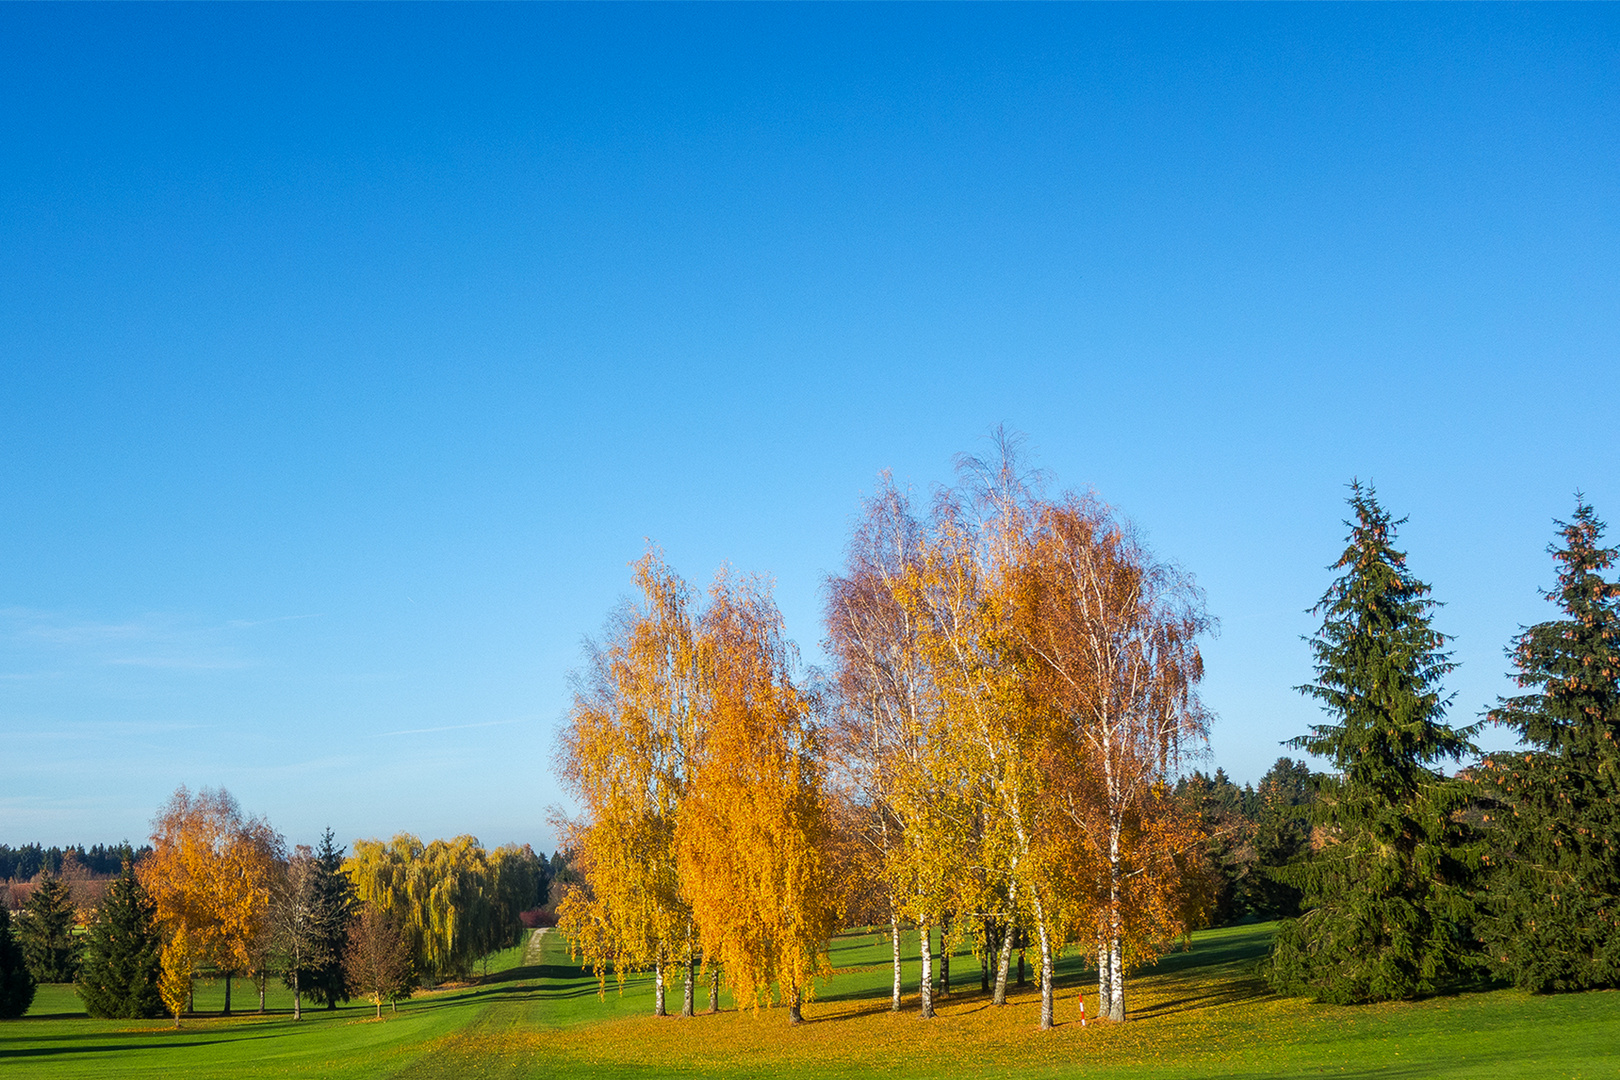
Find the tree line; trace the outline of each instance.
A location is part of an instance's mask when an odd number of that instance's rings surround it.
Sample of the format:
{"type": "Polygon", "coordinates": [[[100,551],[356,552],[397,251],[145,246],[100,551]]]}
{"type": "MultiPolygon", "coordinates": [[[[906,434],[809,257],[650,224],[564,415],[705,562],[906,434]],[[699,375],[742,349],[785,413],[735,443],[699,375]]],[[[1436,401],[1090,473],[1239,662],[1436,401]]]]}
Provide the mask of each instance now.
{"type": "Polygon", "coordinates": [[[295,1020],[301,1017],[305,998],[330,1008],[359,996],[381,1005],[406,998],[420,985],[468,974],[476,957],[516,942],[523,929],[518,913],[543,903],[549,865],[524,844],[487,851],[471,836],[426,844],[402,834],[391,842],[359,841],[349,858],[328,829],[318,847],[288,847],[264,818],[246,815],[226,790],[179,788],[154,819],[151,850],[138,861],[127,848],[118,873],[80,934],[70,891],[60,875],[44,874],[13,927],[9,912],[0,907],[0,1016],[22,1015],[40,982],[72,982],[92,1017],[182,1016],[192,1011],[194,982],[200,973],[224,979],[224,1014],[231,1014],[233,982],[248,979],[264,1012],[267,981],[278,976],[293,993],[295,1020]]]}
{"type": "Polygon", "coordinates": [[[15,847],[0,843],[0,882],[25,882],[41,874],[61,875],[76,865],[94,875],[110,878],[117,875],[125,858],[132,858],[137,862],[152,850],[147,845],[132,849],[127,843],[116,845],[98,844],[88,847],[77,845],[44,847],[36,842],[15,847]]]}
{"type": "Polygon", "coordinates": [[[1207,733],[1199,640],[1214,624],[1191,577],[1150,550],[1130,522],[1089,493],[1048,494],[1003,434],[992,460],[958,459],[958,481],[922,507],[886,478],[860,509],[841,570],[825,581],[826,671],[802,670],[765,581],[724,571],[701,596],[651,550],[635,567],[636,591],[589,646],[556,763],[581,812],[560,824],[579,873],[559,911],[575,952],[602,980],[648,970],[662,1015],[669,981],[680,979],[683,1016],[694,1013],[694,986],[707,974],[711,1011],[724,981],[744,1004],[787,1003],[791,1023],[826,968],[825,943],[833,925],[883,925],[892,941],[892,1009],[903,1008],[902,930],[918,930],[921,971],[914,1001],[925,1018],[950,986],[949,955],[966,943],[979,960],[981,988],[1003,1004],[1011,955],[1035,950],[1044,1028],[1053,1025],[1053,960],[1064,952],[1084,954],[1096,970],[1101,1015],[1124,1018],[1126,976],[1199,926],[1245,918],[1283,919],[1264,972],[1275,990],[1343,1002],[1407,998],[1496,979],[1539,991],[1620,985],[1620,860],[1620,586],[1604,576],[1617,554],[1600,543],[1604,526],[1584,500],[1554,546],[1561,617],[1524,630],[1509,650],[1524,695],[1502,701],[1483,719],[1517,733],[1521,749],[1482,757],[1471,741],[1479,725],[1449,726],[1447,638],[1431,625],[1435,602],[1394,544],[1397,526],[1368,487],[1352,484],[1350,533],[1311,640],[1316,679],[1299,689],[1322,707],[1325,720],[1288,744],[1329,761],[1327,774],[1285,757],[1252,789],[1183,767],[1207,733]]]}

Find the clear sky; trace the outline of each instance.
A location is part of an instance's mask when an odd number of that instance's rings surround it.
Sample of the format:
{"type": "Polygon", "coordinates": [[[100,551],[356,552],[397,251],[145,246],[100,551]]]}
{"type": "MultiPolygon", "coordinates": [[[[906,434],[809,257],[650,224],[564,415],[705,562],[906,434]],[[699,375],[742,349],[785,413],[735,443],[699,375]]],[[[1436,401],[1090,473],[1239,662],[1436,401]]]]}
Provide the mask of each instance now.
{"type": "Polygon", "coordinates": [[[45,6],[0,4],[0,843],[136,840],[175,785],[224,785],[297,842],[410,832],[550,845],[551,747],[581,643],[629,586],[628,565],[653,537],[688,579],[703,584],[722,562],[774,575],[791,634],[817,659],[821,579],[837,567],[855,505],[883,468],[926,492],[999,421],[1021,430],[1060,484],[1094,488],[1198,578],[1223,629],[1207,647],[1211,766],[1254,781],[1317,714],[1291,687],[1311,677],[1305,634],[1344,534],[1346,482],[1374,481],[1456,641],[1455,720],[1466,723],[1507,688],[1502,650],[1519,625],[1545,617],[1553,525],[1581,491],[1620,526],[1620,6],[1493,6],[45,6]]]}

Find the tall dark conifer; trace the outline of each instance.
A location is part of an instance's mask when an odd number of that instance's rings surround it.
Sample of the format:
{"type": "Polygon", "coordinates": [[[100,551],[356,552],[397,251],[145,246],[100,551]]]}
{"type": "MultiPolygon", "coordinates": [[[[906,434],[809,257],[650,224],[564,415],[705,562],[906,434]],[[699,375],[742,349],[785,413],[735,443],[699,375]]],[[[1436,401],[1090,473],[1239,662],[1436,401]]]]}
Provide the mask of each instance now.
{"type": "Polygon", "coordinates": [[[352,882],[343,870],[344,848],[336,845],[332,829],[327,829],[318,848],[313,853],[308,886],[313,895],[311,909],[320,912],[319,944],[315,952],[322,961],[300,971],[298,983],[314,1000],[332,1008],[350,998],[342,961],[350,925],[358,913],[359,903],[352,882]]]}
{"type": "Polygon", "coordinates": [[[36,985],[28,969],[21,947],[14,937],[12,920],[9,910],[4,904],[0,904],[0,1019],[10,1019],[25,1015],[35,997],[36,985]]]}
{"type": "Polygon", "coordinates": [[[30,972],[37,983],[64,983],[74,981],[78,968],[78,945],[73,936],[76,912],[68,884],[55,874],[43,874],[27,900],[18,922],[18,934],[30,972]]]}
{"type": "Polygon", "coordinates": [[[89,929],[77,990],[92,1018],[141,1018],[162,1016],[164,1011],[158,990],[161,938],[156,925],[155,906],[137,881],[131,863],[126,858],[120,875],[111,885],[89,929]]]}
{"type": "Polygon", "coordinates": [[[1510,650],[1518,685],[1529,693],[1501,700],[1489,719],[1516,732],[1527,749],[1493,755],[1478,772],[1487,801],[1492,849],[1481,933],[1493,971],[1524,989],[1550,991],[1620,986],[1620,584],[1604,578],[1620,553],[1601,544],[1604,525],[1583,499],[1578,501],[1573,521],[1558,523],[1564,544],[1549,549],[1559,565],[1558,590],[1545,594],[1566,616],[1524,629],[1510,650]]]}
{"type": "Polygon", "coordinates": [[[1349,502],[1355,515],[1345,552],[1331,569],[1343,571],[1314,610],[1324,623],[1312,640],[1317,680],[1298,689],[1317,700],[1332,719],[1290,744],[1331,760],[1337,775],[1322,779],[1312,816],[1326,842],[1288,878],[1302,889],[1302,915],[1280,926],[1267,974],[1275,989],[1337,1003],[1408,998],[1431,991],[1458,976],[1469,965],[1471,863],[1478,859],[1456,812],[1465,804],[1465,786],[1442,775],[1435,765],[1469,751],[1472,728],[1457,730],[1445,724],[1441,681],[1453,668],[1444,637],[1432,627],[1430,588],[1412,575],[1394,541],[1398,525],[1380,506],[1372,489],[1353,483],[1349,502]]]}

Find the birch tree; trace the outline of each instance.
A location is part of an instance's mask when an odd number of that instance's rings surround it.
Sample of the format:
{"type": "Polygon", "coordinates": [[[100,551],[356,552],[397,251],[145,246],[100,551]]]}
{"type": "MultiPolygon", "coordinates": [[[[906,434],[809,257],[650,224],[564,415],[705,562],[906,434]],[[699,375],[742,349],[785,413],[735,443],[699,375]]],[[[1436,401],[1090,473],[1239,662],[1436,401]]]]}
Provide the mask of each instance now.
{"type": "Polygon", "coordinates": [[[693,913],[681,886],[675,846],[675,828],[701,738],[698,679],[690,589],[651,551],[635,565],[639,602],[625,607],[610,622],[605,639],[592,647],[586,669],[576,677],[574,703],[558,757],[559,774],[584,809],[567,838],[584,881],[567,892],[559,908],[559,926],[569,934],[571,945],[603,981],[611,971],[622,985],[627,972],[651,968],[655,980],[655,1015],[666,1015],[666,972],[674,965],[683,970],[683,1015],[692,1015],[696,949],[693,913]]]}
{"type": "Polygon", "coordinates": [[[677,836],[682,880],[705,956],[719,962],[739,1003],[768,1001],[772,991],[788,1005],[790,1023],[799,1023],[815,977],[828,973],[824,945],[838,924],[824,853],[828,843],[827,813],[820,782],[821,762],[812,704],[795,681],[796,651],[783,633],[781,616],[766,584],[758,578],[739,579],[723,572],[711,590],[702,619],[699,655],[705,690],[705,740],[682,812],[677,836]]]}
{"type": "Polygon", "coordinates": [[[1203,672],[1198,639],[1212,628],[1200,592],[1185,572],[1152,556],[1130,525],[1092,497],[1070,494],[1043,506],[1033,520],[1018,636],[1033,661],[1030,672],[1034,696],[1056,721],[1052,735],[1058,758],[1068,760],[1058,795],[1070,835],[1088,851],[1073,862],[1084,873],[1097,873],[1093,897],[1101,1015],[1123,1020],[1126,948],[1134,923],[1143,930],[1135,939],[1145,946],[1172,925],[1146,915],[1176,909],[1170,897],[1178,887],[1178,859],[1191,858],[1195,844],[1164,788],[1184,747],[1205,737],[1209,718],[1195,690],[1203,672]]]}

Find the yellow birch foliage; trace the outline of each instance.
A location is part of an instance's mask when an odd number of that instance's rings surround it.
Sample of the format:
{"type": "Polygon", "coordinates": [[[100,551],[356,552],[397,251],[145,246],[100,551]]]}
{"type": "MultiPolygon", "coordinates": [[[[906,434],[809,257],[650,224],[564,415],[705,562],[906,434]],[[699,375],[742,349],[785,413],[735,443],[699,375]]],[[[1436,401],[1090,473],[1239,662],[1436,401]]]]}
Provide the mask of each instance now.
{"type": "Polygon", "coordinates": [[[564,824],[564,845],[572,849],[584,883],[568,891],[559,906],[559,926],[602,983],[610,970],[621,982],[628,971],[652,968],[660,975],[669,964],[689,962],[693,956],[691,911],[681,884],[675,846],[676,826],[701,740],[702,715],[689,587],[650,550],[634,567],[640,601],[621,610],[610,622],[605,639],[593,646],[586,670],[576,676],[574,702],[558,755],[558,772],[583,809],[581,820],[564,824]]]}
{"type": "Polygon", "coordinates": [[[723,573],[712,588],[702,623],[701,652],[707,709],[704,750],[681,814],[678,836],[681,877],[706,959],[720,964],[739,1002],[768,1003],[774,988],[796,1022],[800,1004],[811,997],[813,977],[828,973],[825,945],[839,922],[824,856],[829,824],[820,784],[820,762],[811,705],[794,681],[795,652],[783,635],[781,617],[766,585],[758,579],[738,580],[723,573]]]}
{"type": "Polygon", "coordinates": [[[153,853],[140,863],[136,873],[156,906],[158,920],[169,937],[185,933],[189,956],[225,971],[249,971],[262,951],[272,881],[284,844],[265,819],[245,817],[235,799],[224,789],[202,789],[194,794],[182,785],[154,819],[153,853]]]}

